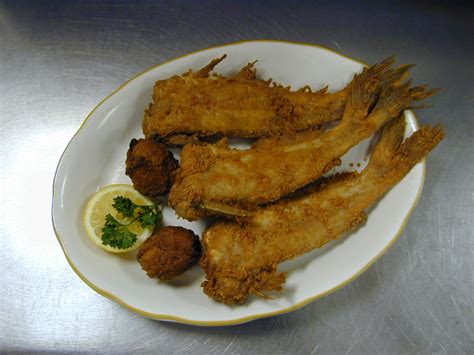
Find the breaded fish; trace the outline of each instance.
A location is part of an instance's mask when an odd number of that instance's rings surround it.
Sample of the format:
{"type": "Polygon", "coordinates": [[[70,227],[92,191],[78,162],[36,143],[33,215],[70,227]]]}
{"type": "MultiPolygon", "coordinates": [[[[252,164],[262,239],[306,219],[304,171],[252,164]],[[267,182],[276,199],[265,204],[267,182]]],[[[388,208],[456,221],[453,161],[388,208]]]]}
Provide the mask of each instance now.
{"type": "Polygon", "coordinates": [[[260,209],[251,216],[243,218],[239,221],[219,221],[206,230],[203,237],[204,253],[201,263],[206,275],[206,280],[202,285],[205,293],[215,300],[229,304],[244,302],[251,293],[266,298],[269,292],[281,290],[286,277],[284,273],[277,273],[278,264],[322,246],[363,223],[366,218],[365,211],[406,175],[416,163],[425,157],[445,136],[442,127],[424,126],[401,144],[404,131],[404,118],[399,118],[389,123],[374,150],[368,166],[362,173],[348,173],[336,176],[302,194],[260,209]]]}
{"type": "Polygon", "coordinates": [[[186,145],[181,154],[181,165],[169,196],[169,202],[178,215],[189,220],[195,220],[207,215],[218,214],[237,215],[244,216],[260,205],[275,201],[317,179],[340,162],[339,158],[351,148],[378,131],[386,122],[398,115],[400,111],[409,108],[413,101],[422,99],[431,95],[434,91],[428,91],[425,86],[411,88],[409,83],[393,86],[393,80],[389,80],[394,71],[386,66],[384,74],[376,76],[368,69],[355,76],[350,92],[342,121],[335,129],[322,134],[315,138],[313,133],[304,132],[276,144],[263,143],[245,151],[232,149],[223,143],[211,145],[186,145]]]}
{"type": "MultiPolygon", "coordinates": [[[[342,117],[347,98],[348,88],[332,93],[327,92],[327,88],[314,92],[307,86],[295,91],[290,91],[290,87],[284,87],[269,80],[257,80],[254,66],[255,62],[248,64],[234,77],[226,77],[219,75],[209,75],[213,68],[227,56],[223,55],[197,72],[190,71],[180,76],[174,76],[165,80],[160,80],[155,83],[153,94],[153,101],[145,112],[142,127],[146,138],[157,136],[162,142],[172,145],[181,145],[201,139],[221,137],[259,137],[293,133],[314,128],[326,122],[337,120],[342,117]]],[[[383,71],[394,62],[392,57],[370,68],[373,76],[383,71]]],[[[393,75],[401,77],[406,73],[410,66],[405,66],[393,75]]]]}

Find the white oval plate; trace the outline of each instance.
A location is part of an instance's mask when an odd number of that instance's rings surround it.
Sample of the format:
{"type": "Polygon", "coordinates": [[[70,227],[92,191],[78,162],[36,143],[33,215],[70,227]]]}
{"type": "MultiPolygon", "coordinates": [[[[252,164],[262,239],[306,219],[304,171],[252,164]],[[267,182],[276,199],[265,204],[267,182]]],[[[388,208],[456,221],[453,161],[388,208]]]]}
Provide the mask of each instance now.
{"type": "MultiPolygon", "coordinates": [[[[203,294],[200,284],[203,280],[202,272],[198,266],[173,282],[165,283],[149,279],[141,269],[134,255],[116,256],[97,248],[86,236],[81,220],[84,205],[91,195],[104,186],[115,183],[132,183],[124,173],[124,162],[130,140],[135,137],[142,137],[141,124],[144,109],[150,101],[153,86],[156,80],[202,67],[212,59],[227,53],[229,57],[217,67],[216,71],[223,74],[233,73],[250,61],[258,59],[257,67],[259,75],[296,88],[309,84],[314,90],[328,84],[332,91],[345,86],[356,72],[361,70],[364,64],[318,46],[274,41],[248,41],[202,50],[159,65],[137,76],[123,85],[105,99],[91,112],[82,126],[69,143],[59,162],[53,185],[53,223],[57,237],[71,266],[81,279],[99,293],[146,317],[199,325],[230,325],[292,311],[350,282],[363,272],[396,241],[420,195],[424,179],[424,162],[419,164],[370,211],[368,221],[362,228],[323,248],[281,265],[280,270],[289,272],[284,291],[272,300],[250,298],[246,304],[230,307],[213,301],[203,294]]],[[[364,162],[369,144],[368,139],[350,151],[343,159],[343,170],[351,163],[364,162]]],[[[173,210],[167,207],[164,211],[165,225],[181,225],[192,229],[201,236],[204,222],[190,223],[176,218],[173,210]]],[[[417,120],[411,112],[407,112],[407,136],[417,129],[417,120]]]]}

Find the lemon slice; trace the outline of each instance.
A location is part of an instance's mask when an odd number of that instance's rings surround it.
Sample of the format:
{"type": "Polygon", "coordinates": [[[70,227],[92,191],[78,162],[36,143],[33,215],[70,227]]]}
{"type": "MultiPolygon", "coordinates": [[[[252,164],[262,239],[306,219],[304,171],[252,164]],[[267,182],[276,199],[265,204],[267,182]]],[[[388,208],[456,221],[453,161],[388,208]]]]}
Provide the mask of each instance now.
{"type": "Polygon", "coordinates": [[[83,218],[83,223],[87,234],[93,243],[99,247],[113,253],[121,253],[130,251],[139,247],[152,233],[152,228],[142,228],[139,223],[132,223],[129,227],[130,231],[137,235],[137,241],[130,247],[125,249],[121,249],[107,245],[102,244],[102,229],[105,224],[105,218],[107,214],[110,214],[118,220],[123,222],[123,217],[117,212],[113,206],[113,199],[118,196],[122,196],[128,198],[136,205],[153,205],[152,201],[146,198],[136,191],[132,186],[123,184],[110,185],[102,189],[93,195],[87,203],[85,207],[83,218]]]}

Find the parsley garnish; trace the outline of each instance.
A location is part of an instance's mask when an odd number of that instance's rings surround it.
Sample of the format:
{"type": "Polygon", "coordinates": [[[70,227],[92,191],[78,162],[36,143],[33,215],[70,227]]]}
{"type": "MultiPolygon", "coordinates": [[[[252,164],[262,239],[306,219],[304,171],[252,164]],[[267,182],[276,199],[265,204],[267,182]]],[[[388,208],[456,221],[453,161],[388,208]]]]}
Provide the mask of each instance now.
{"type": "Polygon", "coordinates": [[[102,244],[106,245],[110,245],[112,247],[120,249],[125,249],[130,247],[136,242],[137,238],[136,234],[128,230],[128,224],[123,224],[116,220],[111,214],[106,214],[106,221],[105,225],[102,230],[102,244]]]}
{"type": "Polygon", "coordinates": [[[162,215],[155,205],[147,206],[136,205],[128,198],[122,196],[114,197],[114,203],[112,205],[117,212],[125,218],[126,223],[119,222],[115,217],[110,214],[106,215],[104,227],[102,229],[102,244],[121,249],[125,249],[130,247],[137,241],[137,235],[130,231],[128,227],[134,223],[139,223],[142,228],[153,227],[158,224],[161,224],[162,219],[162,215]]]}
{"type": "Polygon", "coordinates": [[[132,217],[133,215],[135,206],[132,201],[128,198],[122,196],[118,196],[114,198],[114,200],[113,207],[120,213],[125,217],[132,217]]]}

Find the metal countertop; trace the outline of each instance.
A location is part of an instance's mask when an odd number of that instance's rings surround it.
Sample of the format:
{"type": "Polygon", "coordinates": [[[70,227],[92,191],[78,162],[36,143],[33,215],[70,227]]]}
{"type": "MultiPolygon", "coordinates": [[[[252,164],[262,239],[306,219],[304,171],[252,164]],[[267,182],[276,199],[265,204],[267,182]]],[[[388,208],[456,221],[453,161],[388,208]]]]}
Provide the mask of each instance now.
{"type": "Polygon", "coordinates": [[[0,1],[0,183],[0,272],[0,351],[55,351],[239,353],[440,353],[453,354],[474,352],[473,274],[474,238],[474,89],[473,6],[459,1],[338,2],[222,1],[136,2],[0,1]],[[391,250],[355,281],[334,293],[292,313],[232,327],[203,328],[148,320],[97,294],[79,279],[69,266],[54,235],[50,217],[52,180],[60,155],[91,109],[114,89],[136,74],[158,63],[199,49],[246,39],[277,39],[320,44],[362,61],[374,63],[392,54],[402,63],[416,63],[413,79],[444,89],[432,101],[434,107],[419,112],[418,117],[425,123],[444,123],[448,136],[428,158],[424,191],[403,235],[391,250]]]}

